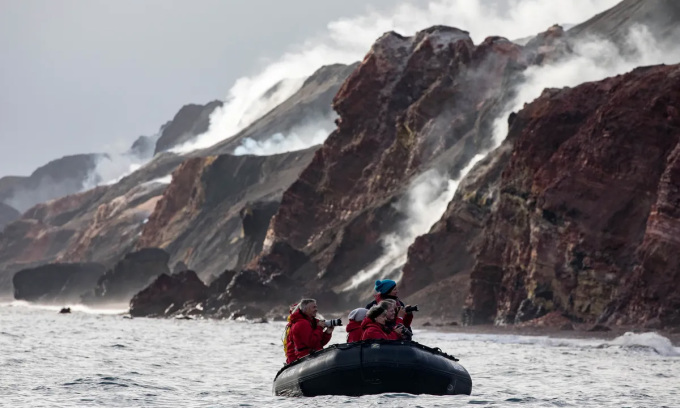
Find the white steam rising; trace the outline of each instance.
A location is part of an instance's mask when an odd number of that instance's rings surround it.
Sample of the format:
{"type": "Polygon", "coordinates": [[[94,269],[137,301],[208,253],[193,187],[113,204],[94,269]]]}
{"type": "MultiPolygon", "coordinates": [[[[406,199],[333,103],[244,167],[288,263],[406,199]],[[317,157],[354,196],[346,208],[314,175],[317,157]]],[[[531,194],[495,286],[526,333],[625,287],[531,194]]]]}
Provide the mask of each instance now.
{"type": "Polygon", "coordinates": [[[497,147],[506,137],[508,130],[507,117],[511,112],[520,110],[524,104],[530,102],[539,97],[544,89],[551,88],[573,87],[585,82],[601,80],[608,77],[626,73],[639,66],[655,65],[664,63],[673,64],[680,62],[680,49],[669,45],[659,43],[645,26],[633,26],[626,40],[627,50],[625,54],[613,43],[604,39],[592,38],[588,40],[582,40],[574,45],[574,54],[565,59],[549,65],[529,67],[524,73],[525,80],[519,88],[516,98],[510,103],[504,113],[494,122],[494,142],[497,147]]]}
{"type": "Polygon", "coordinates": [[[253,78],[245,77],[238,79],[230,90],[223,106],[217,108],[210,114],[210,125],[208,131],[198,136],[185,144],[175,147],[171,151],[180,154],[186,153],[196,150],[210,147],[238,133],[259,118],[294,94],[302,86],[305,78],[313,73],[311,67],[306,70],[299,70],[285,62],[281,62],[268,67],[260,74],[253,78]],[[291,78],[286,75],[295,76],[291,78]]]}
{"type": "Polygon", "coordinates": [[[244,139],[241,145],[235,149],[234,155],[253,155],[264,156],[305,149],[317,145],[322,144],[333,129],[333,122],[330,118],[295,127],[285,135],[281,133],[277,133],[264,140],[259,141],[249,138],[244,139]]]}
{"type": "Polygon", "coordinates": [[[162,184],[170,184],[172,181],[172,174],[168,174],[168,175],[148,181],[142,184],[144,185],[157,184],[155,183],[162,184]]]}
{"type": "Polygon", "coordinates": [[[121,179],[137,170],[148,160],[141,159],[137,157],[126,154],[118,154],[115,153],[100,157],[96,162],[95,167],[84,184],[84,191],[100,185],[111,185],[120,181],[121,179]]]}
{"type": "Polygon", "coordinates": [[[571,0],[569,7],[559,6],[552,0],[499,0],[492,2],[477,0],[438,0],[430,2],[427,6],[415,1],[402,3],[389,12],[368,11],[364,15],[335,21],[328,25],[327,31],[293,49],[255,75],[239,78],[229,91],[224,105],[211,114],[209,130],[188,143],[172,150],[177,153],[184,153],[211,146],[234,135],[298,90],[306,77],[322,66],[334,63],[350,63],[362,59],[374,41],[387,31],[396,31],[405,35],[411,35],[420,30],[438,24],[448,25],[469,31],[474,41],[479,42],[489,35],[501,35],[511,39],[535,34],[558,22],[580,22],[616,4],[618,0],[571,0]]]}
{"type": "Polygon", "coordinates": [[[398,211],[406,217],[396,231],[383,237],[384,254],[368,267],[355,275],[344,290],[350,290],[355,289],[367,281],[391,273],[406,264],[408,248],[418,236],[428,232],[434,223],[439,220],[446,209],[448,204],[453,198],[460,182],[478,161],[484,158],[486,153],[477,155],[462,169],[458,178],[453,180],[446,175],[434,170],[427,171],[416,178],[410,187],[407,193],[396,205],[398,211]]]}

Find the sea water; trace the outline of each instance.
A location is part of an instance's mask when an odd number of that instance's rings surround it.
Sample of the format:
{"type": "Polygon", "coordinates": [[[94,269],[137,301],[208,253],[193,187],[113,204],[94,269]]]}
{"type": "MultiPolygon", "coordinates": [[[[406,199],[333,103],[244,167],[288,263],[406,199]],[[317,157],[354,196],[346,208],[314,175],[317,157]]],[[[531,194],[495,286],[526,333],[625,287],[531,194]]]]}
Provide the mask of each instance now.
{"type": "MultiPolygon", "coordinates": [[[[45,308],[15,302],[0,305],[0,406],[5,407],[299,407],[457,407],[466,406],[511,407],[680,407],[680,349],[673,346],[668,339],[655,333],[627,334],[611,341],[592,339],[562,339],[543,337],[450,333],[416,330],[414,340],[456,356],[473,378],[472,396],[442,396],[387,394],[358,397],[332,396],[309,398],[289,398],[272,396],[272,382],[284,359],[281,337],[285,323],[256,323],[233,321],[126,318],[116,310],[106,311],[75,307],[71,314],[57,314],[58,308],[45,308]]],[[[339,327],[333,335],[332,343],[344,343],[345,332],[339,327]]]]}

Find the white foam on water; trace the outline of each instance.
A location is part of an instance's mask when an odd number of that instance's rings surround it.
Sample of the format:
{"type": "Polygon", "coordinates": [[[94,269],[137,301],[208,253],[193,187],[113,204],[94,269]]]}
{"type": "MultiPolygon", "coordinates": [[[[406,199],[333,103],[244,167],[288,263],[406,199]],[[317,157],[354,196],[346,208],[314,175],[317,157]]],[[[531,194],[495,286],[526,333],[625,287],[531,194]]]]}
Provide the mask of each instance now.
{"type": "Polygon", "coordinates": [[[607,343],[610,345],[623,348],[642,349],[652,350],[660,355],[672,357],[680,356],[680,347],[673,347],[671,340],[655,332],[639,333],[628,332],[607,343]]]}
{"type": "Polygon", "coordinates": [[[81,304],[64,304],[63,306],[34,303],[21,300],[16,300],[6,303],[0,303],[0,308],[25,308],[39,310],[45,310],[59,312],[64,307],[69,307],[72,313],[77,312],[91,314],[111,315],[120,314],[126,314],[129,310],[129,305],[124,303],[108,304],[97,307],[89,306],[81,304]]]}
{"type": "Polygon", "coordinates": [[[655,332],[639,333],[628,332],[610,341],[595,337],[589,338],[565,338],[545,336],[533,336],[527,335],[460,333],[453,332],[447,333],[425,330],[415,330],[415,335],[422,334],[435,340],[448,341],[483,342],[507,345],[534,345],[542,347],[565,347],[582,349],[589,348],[617,348],[651,353],[667,357],[680,357],[680,347],[673,347],[671,340],[655,332]]]}

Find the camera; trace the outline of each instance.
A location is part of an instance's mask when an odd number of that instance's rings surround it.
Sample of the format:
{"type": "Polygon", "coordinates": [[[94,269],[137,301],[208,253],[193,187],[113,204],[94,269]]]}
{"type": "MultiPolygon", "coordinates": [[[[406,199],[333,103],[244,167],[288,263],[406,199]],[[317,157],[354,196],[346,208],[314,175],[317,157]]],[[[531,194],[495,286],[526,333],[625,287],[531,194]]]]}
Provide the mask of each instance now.
{"type": "Polygon", "coordinates": [[[413,335],[413,333],[410,328],[407,327],[402,324],[398,324],[395,328],[396,329],[401,329],[401,334],[403,338],[407,340],[411,340],[413,335]]]}
{"type": "Polygon", "coordinates": [[[418,306],[419,305],[414,305],[412,306],[406,306],[404,309],[406,313],[410,313],[415,311],[419,311],[418,306]]]}
{"type": "Polygon", "coordinates": [[[336,319],[329,319],[324,321],[324,325],[327,327],[329,327],[342,326],[342,322],[340,318],[336,319]]]}

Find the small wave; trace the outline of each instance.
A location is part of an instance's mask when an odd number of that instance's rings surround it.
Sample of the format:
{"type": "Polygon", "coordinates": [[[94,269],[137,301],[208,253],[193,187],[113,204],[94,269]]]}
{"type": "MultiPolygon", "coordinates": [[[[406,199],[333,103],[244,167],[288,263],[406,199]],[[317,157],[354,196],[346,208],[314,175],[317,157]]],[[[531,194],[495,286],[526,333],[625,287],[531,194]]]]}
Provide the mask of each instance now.
{"type": "Polygon", "coordinates": [[[386,398],[397,398],[401,399],[406,398],[417,398],[417,396],[415,395],[403,393],[389,393],[381,395],[381,397],[386,398]]]}
{"type": "Polygon", "coordinates": [[[100,307],[93,307],[80,304],[76,304],[71,306],[67,305],[61,306],[57,305],[33,303],[21,300],[15,300],[13,301],[4,303],[0,303],[0,307],[12,307],[33,309],[42,310],[46,310],[58,312],[65,306],[69,306],[72,312],[78,312],[90,314],[108,315],[126,314],[129,310],[128,305],[123,303],[119,303],[104,305],[100,307]]]}
{"type": "MultiPolygon", "coordinates": [[[[449,333],[437,333],[434,337],[438,339],[462,341],[477,341],[501,344],[533,345],[547,347],[573,347],[577,348],[590,347],[594,347],[601,344],[601,340],[586,338],[579,338],[569,339],[556,337],[523,335],[505,334],[493,334],[449,333]]],[[[422,332],[427,334],[427,331],[422,332]]]]}
{"type": "Polygon", "coordinates": [[[667,356],[671,357],[680,356],[680,349],[673,346],[671,340],[655,332],[641,333],[636,333],[628,332],[607,343],[609,345],[614,346],[618,346],[623,348],[641,350],[648,350],[653,351],[663,356],[667,356]]]}
{"type": "Polygon", "coordinates": [[[593,338],[577,338],[571,339],[543,336],[491,334],[447,333],[439,333],[435,337],[449,340],[468,341],[481,341],[499,344],[507,344],[528,345],[548,347],[564,347],[582,349],[587,348],[604,349],[617,346],[625,349],[651,352],[668,357],[680,356],[680,348],[674,347],[669,339],[655,332],[641,333],[628,332],[610,341],[593,338]]]}
{"type": "Polygon", "coordinates": [[[69,382],[63,383],[62,386],[67,387],[81,387],[83,386],[89,389],[98,386],[113,386],[127,388],[138,388],[150,390],[175,391],[175,388],[164,386],[159,386],[152,384],[147,384],[127,378],[99,374],[97,377],[92,377],[78,378],[69,382]]]}

